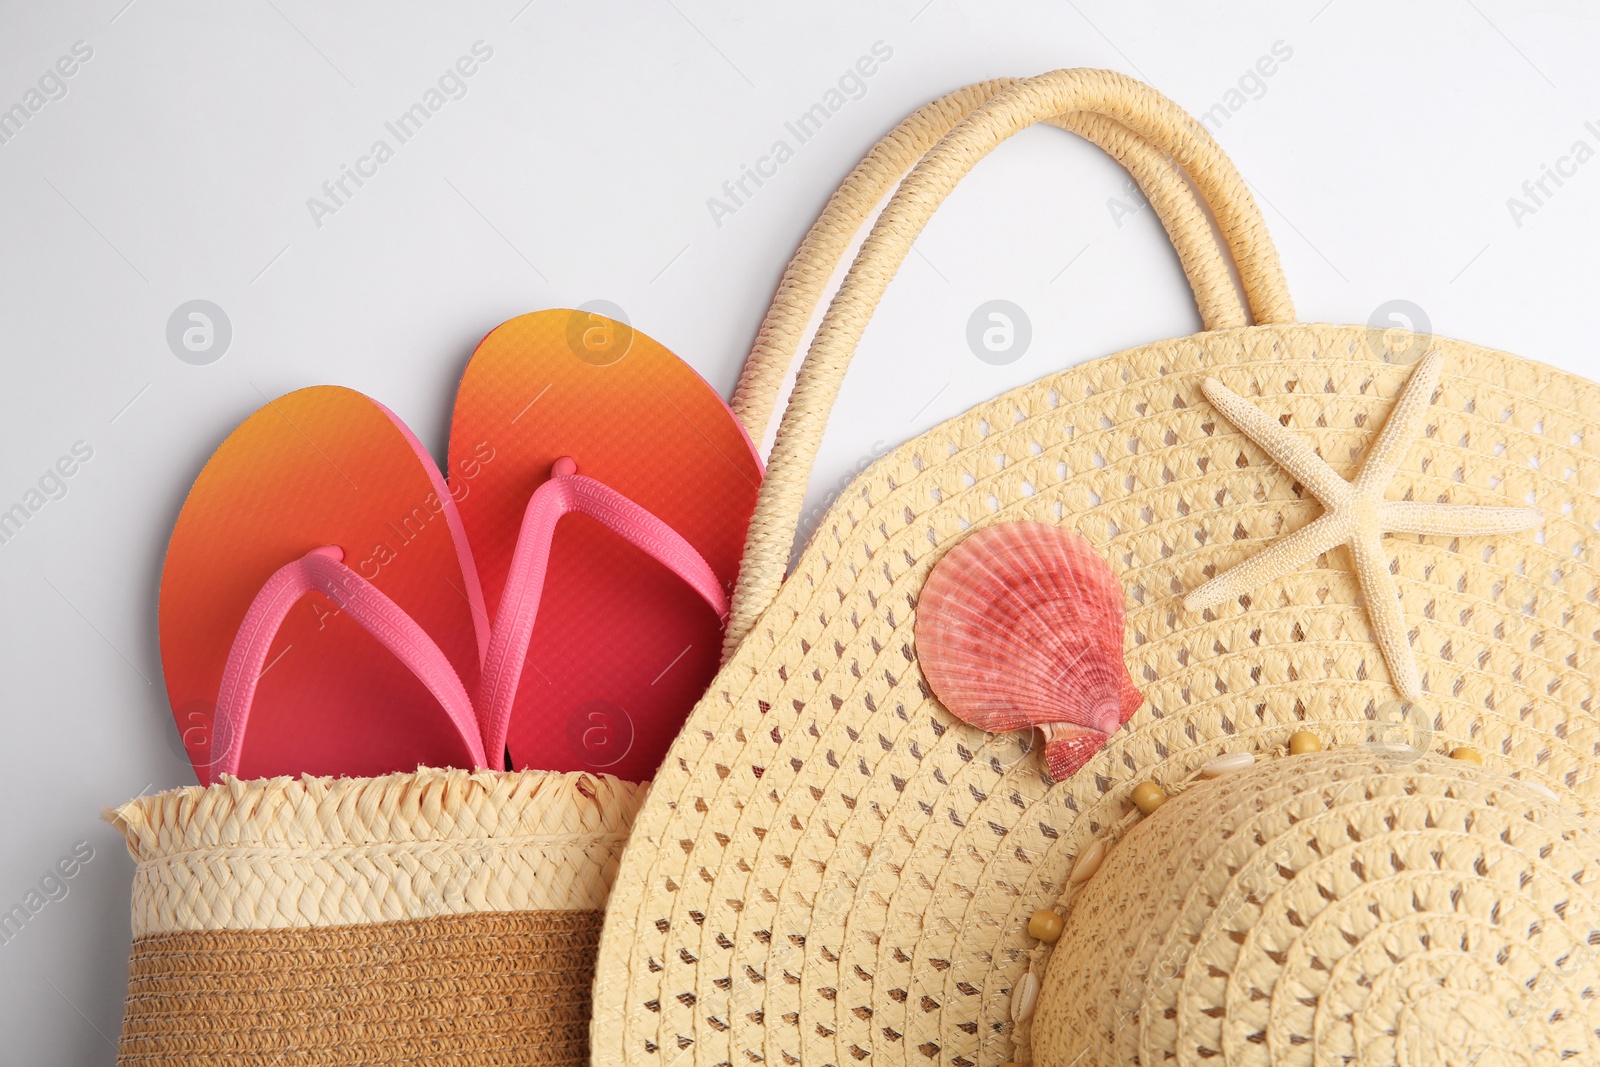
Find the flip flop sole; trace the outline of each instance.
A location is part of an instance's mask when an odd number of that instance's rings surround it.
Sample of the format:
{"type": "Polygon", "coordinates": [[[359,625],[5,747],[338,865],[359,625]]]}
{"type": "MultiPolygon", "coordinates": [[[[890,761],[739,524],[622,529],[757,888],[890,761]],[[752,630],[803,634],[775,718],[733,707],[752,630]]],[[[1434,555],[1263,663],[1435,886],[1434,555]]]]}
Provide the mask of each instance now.
{"type": "MultiPolygon", "coordinates": [[[[698,550],[726,589],[731,591],[761,476],[761,463],[742,427],[717,392],[665,347],[622,323],[580,311],[554,310],[520,316],[495,329],[480,343],[464,373],[454,410],[451,444],[452,477],[480,446],[495,456],[460,507],[491,617],[495,616],[527,502],[562,456],[575,459],[578,472],[603,482],[656,515],[698,550]]],[[[666,568],[585,516],[573,515],[557,527],[535,629],[510,722],[509,745],[514,767],[557,770],[602,770],[633,781],[648,779],[719,665],[722,623],[705,602],[666,568]]]]}
{"type": "MultiPolygon", "coordinates": [[[[180,733],[197,771],[226,749],[232,739],[213,736],[213,711],[229,649],[253,599],[278,568],[323,545],[342,547],[346,564],[396,602],[441,648],[470,694],[477,685],[480,649],[473,604],[481,616],[481,597],[451,496],[432,459],[392,413],[360,393],[335,386],[296,390],[265,405],[231,433],[206,464],[185,501],[170,541],[160,589],[159,626],[164,675],[180,733]]],[[[318,592],[295,604],[271,645],[247,725],[238,776],[245,778],[292,774],[373,775],[431,765],[473,765],[440,705],[408,669],[318,592]]],[[[475,488],[465,478],[456,496],[475,488]]]]}

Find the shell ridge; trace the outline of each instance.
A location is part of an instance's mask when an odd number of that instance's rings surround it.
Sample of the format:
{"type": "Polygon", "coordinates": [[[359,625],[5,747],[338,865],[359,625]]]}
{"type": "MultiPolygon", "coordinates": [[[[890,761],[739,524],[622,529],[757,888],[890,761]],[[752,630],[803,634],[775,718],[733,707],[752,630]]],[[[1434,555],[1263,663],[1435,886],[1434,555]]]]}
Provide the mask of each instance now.
{"type": "Polygon", "coordinates": [[[1121,587],[1109,564],[1078,533],[1041,523],[1019,522],[982,528],[949,550],[930,573],[917,604],[916,639],[919,664],[934,694],[955,717],[991,732],[1050,725],[1046,759],[1055,772],[1077,770],[1143,702],[1127,671],[1123,656],[1126,607],[1121,587]]]}

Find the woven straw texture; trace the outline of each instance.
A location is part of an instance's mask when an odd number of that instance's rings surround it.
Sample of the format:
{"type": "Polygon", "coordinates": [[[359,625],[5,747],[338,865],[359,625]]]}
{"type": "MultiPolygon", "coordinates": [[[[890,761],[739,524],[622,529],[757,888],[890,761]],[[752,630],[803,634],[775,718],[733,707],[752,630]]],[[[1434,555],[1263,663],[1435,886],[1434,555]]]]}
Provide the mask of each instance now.
{"type": "Polygon", "coordinates": [[[1060,901],[1073,856],[1124,818],[1130,788],[1143,778],[1176,783],[1220,751],[1273,749],[1295,728],[1315,729],[1329,745],[1388,739],[1443,753],[1460,744],[1480,748],[1489,770],[1541,783],[1575,807],[1599,795],[1600,733],[1592,703],[1600,667],[1600,574],[1591,548],[1600,529],[1600,440],[1587,421],[1600,407],[1600,387],[1535,363],[1463,343],[1391,334],[1391,349],[1360,326],[1256,326],[1164,342],[1089,363],[1006,394],[891,452],[856,480],[822,523],[791,577],[697,707],[651,788],[613,892],[596,980],[596,1063],[1000,1063],[1015,1056],[1008,1001],[1037,944],[1023,932],[1029,913],[1060,901]],[[954,719],[929,695],[912,644],[917,595],[931,566],[971,528],[1018,519],[1055,523],[1080,531],[1108,558],[1128,594],[1127,662],[1148,703],[1071,781],[1050,787],[1025,735],[989,736],[954,719]],[[1397,536],[1385,539],[1428,698],[1425,712],[1391,723],[1382,718],[1393,696],[1345,549],[1204,614],[1183,612],[1181,595],[1316,517],[1321,507],[1205,402],[1199,383],[1210,374],[1308,438],[1342,475],[1355,470],[1410,373],[1395,353],[1426,348],[1443,355],[1444,379],[1390,489],[1390,498],[1484,504],[1536,502],[1546,518],[1540,530],[1486,539],[1397,536]]]}
{"type": "Polygon", "coordinates": [[[134,946],[119,1062],[172,1064],[581,1064],[586,1061],[590,986],[601,913],[619,856],[646,787],[599,775],[423,769],[375,778],[231,779],[140,798],[109,813],[137,862],[133,891],[134,946]]]}
{"type": "Polygon", "coordinates": [[[1270,761],[1214,781],[1198,781],[1131,829],[1071,903],[1065,932],[1051,956],[1035,1018],[1032,1062],[1039,1066],[1226,1062],[1230,1067],[1359,1063],[1417,1067],[1600,1062],[1600,826],[1579,817],[1577,807],[1466,763],[1404,750],[1352,747],[1270,761]]]}
{"type": "Polygon", "coordinates": [[[247,781],[230,778],[210,787],[191,786],[137,799],[111,813],[137,863],[133,894],[133,936],[180,931],[309,927],[486,912],[601,909],[645,787],[595,775],[423,769],[375,778],[278,778],[247,781]]]}
{"type": "Polygon", "coordinates": [[[158,1064],[170,1067],[377,1065],[578,1067],[587,1062],[588,1003],[600,911],[490,913],[316,929],[183,932],[139,939],[134,945],[119,1064],[158,1064]]]}

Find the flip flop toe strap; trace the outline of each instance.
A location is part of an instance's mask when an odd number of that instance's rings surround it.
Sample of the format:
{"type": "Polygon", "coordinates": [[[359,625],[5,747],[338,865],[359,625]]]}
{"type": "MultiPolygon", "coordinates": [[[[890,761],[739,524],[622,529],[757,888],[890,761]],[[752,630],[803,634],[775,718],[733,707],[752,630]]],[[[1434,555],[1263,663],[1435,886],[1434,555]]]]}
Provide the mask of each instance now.
{"type": "Polygon", "coordinates": [[[197,768],[204,785],[220,774],[237,775],[249,713],[272,641],[291,608],[306,594],[319,591],[381,643],[424,684],[448,714],[476,767],[487,766],[471,701],[448,658],[414,620],[387,595],[340,561],[343,552],[336,548],[320,548],[280,568],[266,582],[253,601],[235,637],[224,670],[213,720],[212,741],[226,739],[225,751],[211,753],[208,761],[197,768]]]}
{"type": "Polygon", "coordinates": [[[534,492],[529,500],[492,630],[488,653],[485,658],[478,707],[485,753],[503,753],[511,714],[535,623],[556,525],[563,516],[576,512],[590,517],[667,567],[697,592],[720,618],[726,618],[729,600],[720,580],[699,552],[671,527],[637,503],[592,477],[562,472],[558,473],[534,492]]]}

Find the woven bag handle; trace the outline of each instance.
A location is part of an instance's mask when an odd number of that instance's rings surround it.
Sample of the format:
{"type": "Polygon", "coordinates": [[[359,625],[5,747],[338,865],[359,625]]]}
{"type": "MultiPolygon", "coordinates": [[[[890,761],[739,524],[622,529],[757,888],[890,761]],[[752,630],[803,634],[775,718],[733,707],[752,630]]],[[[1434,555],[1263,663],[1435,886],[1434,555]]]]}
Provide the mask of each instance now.
{"type": "MultiPolygon", "coordinates": [[[[832,195],[786,269],[734,389],[731,407],[753,440],[761,442],[778,403],[780,391],[800,341],[841,257],[872,211],[907,171],[959,122],[992,97],[1022,79],[1003,78],[968,85],[920,108],[876,144],[832,195]]],[[[1193,292],[1204,330],[1216,330],[1246,325],[1246,312],[1202,207],[1181,172],[1165,154],[1115,120],[1090,112],[1076,112],[1043,120],[1095,143],[1129,172],[1156,213],[1175,248],[1193,292]]]]}
{"type": "Polygon", "coordinates": [[[725,638],[724,657],[730,656],[779,592],[814,460],[846,369],[871,316],[922,228],[963,176],[1000,143],[1036,122],[1085,111],[1112,120],[1172,158],[1209,208],[1230,251],[1257,323],[1293,321],[1294,313],[1276,253],[1263,220],[1245,184],[1222,150],[1198,122],[1154,89],[1117,72],[1085,69],[1058,70],[1010,85],[982,104],[936,143],[901,182],[866,239],[816,333],[788,401],[751,521],[725,638]]]}

